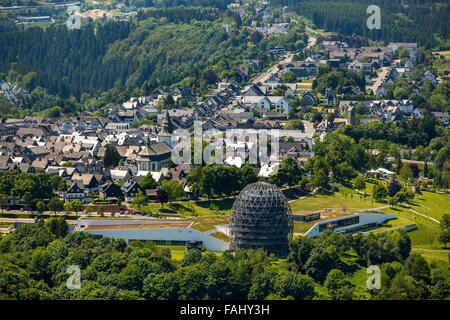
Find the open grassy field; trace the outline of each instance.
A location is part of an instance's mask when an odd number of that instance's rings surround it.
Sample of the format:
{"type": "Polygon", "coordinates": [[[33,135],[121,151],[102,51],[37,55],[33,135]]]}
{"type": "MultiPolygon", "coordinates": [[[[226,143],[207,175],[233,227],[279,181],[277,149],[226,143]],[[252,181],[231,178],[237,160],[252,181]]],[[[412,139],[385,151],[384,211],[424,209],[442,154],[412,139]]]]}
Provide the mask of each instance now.
{"type": "Polygon", "coordinates": [[[0,227],[13,227],[14,225],[14,223],[8,222],[0,222],[0,227]]]}
{"type": "Polygon", "coordinates": [[[369,233],[376,233],[386,231],[393,230],[400,227],[414,224],[415,222],[412,220],[400,215],[397,215],[398,218],[389,221],[382,225],[381,227],[377,228],[367,231],[369,233]]]}
{"type": "Polygon", "coordinates": [[[230,241],[230,238],[225,234],[221,232],[216,232],[210,235],[218,239],[223,241],[228,242],[230,241]]]}
{"type": "Polygon", "coordinates": [[[446,50],[448,51],[441,51],[433,52],[433,54],[438,54],[443,56],[447,59],[450,59],[450,50],[446,50]]]}
{"type": "Polygon", "coordinates": [[[450,70],[450,50],[445,51],[433,52],[433,54],[435,54],[438,59],[433,62],[434,67],[439,71],[448,70],[450,70]],[[445,57],[445,59],[441,59],[440,57],[445,57]]]}
{"type": "MultiPolygon", "coordinates": [[[[218,213],[210,209],[212,203],[218,207],[220,213],[228,214],[235,199],[221,199],[223,200],[200,201],[197,202],[193,201],[179,201],[165,204],[163,209],[160,203],[151,203],[145,206],[141,206],[141,210],[147,212],[171,214],[179,214],[185,216],[202,216],[215,215],[218,213]]],[[[137,207],[133,205],[133,208],[137,209],[137,207]]]]}
{"type": "Polygon", "coordinates": [[[179,261],[182,259],[186,251],[186,247],[184,246],[158,246],[160,245],[156,246],[161,249],[163,248],[167,248],[170,249],[172,257],[172,259],[179,261]]]}
{"type": "Polygon", "coordinates": [[[355,286],[359,287],[366,288],[366,282],[369,276],[370,276],[367,272],[365,268],[360,268],[359,270],[355,271],[350,279],[349,279],[351,283],[355,286]]]}
{"type": "Polygon", "coordinates": [[[430,263],[433,261],[438,261],[448,263],[449,261],[448,255],[450,251],[450,249],[444,249],[438,241],[438,237],[440,230],[440,226],[434,221],[418,215],[403,207],[399,206],[381,210],[387,213],[393,213],[398,215],[398,219],[392,220],[393,222],[397,220],[410,221],[417,225],[417,229],[408,233],[411,240],[411,245],[412,247],[411,252],[420,254],[430,263]]]}
{"type": "Polygon", "coordinates": [[[290,204],[292,212],[301,211],[313,211],[322,210],[325,208],[330,208],[334,210],[341,210],[344,205],[346,206],[347,210],[354,210],[374,208],[384,206],[387,204],[385,203],[372,202],[372,199],[368,197],[364,198],[363,196],[356,193],[357,192],[349,193],[345,188],[341,188],[342,194],[341,192],[333,193],[323,193],[313,196],[293,201],[290,204]]]}
{"type": "Polygon", "coordinates": [[[450,249],[444,250],[446,249],[436,250],[418,248],[412,248],[411,253],[416,253],[422,255],[429,264],[433,261],[437,261],[447,263],[449,263],[449,257],[450,249]]]}
{"type": "MultiPolygon", "coordinates": [[[[171,251],[172,259],[179,261],[183,258],[185,253],[186,253],[186,247],[184,246],[168,246],[158,245],[157,247],[161,249],[163,248],[167,248],[171,251]]],[[[204,251],[213,253],[217,255],[221,255],[223,253],[208,251],[204,251]]]]}
{"type": "Polygon", "coordinates": [[[305,222],[294,222],[294,234],[298,234],[299,233],[303,234],[307,232],[314,224],[318,222],[316,219],[315,221],[305,222]]]}
{"type": "Polygon", "coordinates": [[[214,229],[214,226],[217,225],[227,224],[229,221],[229,216],[214,216],[208,217],[204,216],[202,217],[196,217],[191,220],[195,223],[193,223],[192,228],[197,230],[201,232],[203,232],[214,229]]]}
{"type": "Polygon", "coordinates": [[[427,192],[423,192],[423,195],[416,196],[414,200],[410,202],[411,208],[423,214],[434,218],[438,220],[442,220],[442,216],[446,213],[450,213],[450,195],[439,194],[435,193],[427,192]]]}
{"type": "MultiPolygon", "coordinates": [[[[390,221],[378,228],[368,231],[371,233],[376,233],[395,229],[399,227],[413,224],[417,224],[417,229],[408,233],[411,239],[412,251],[422,254],[430,263],[433,260],[448,262],[448,251],[438,241],[438,237],[440,230],[439,224],[425,217],[416,214],[407,208],[401,205],[393,207],[385,208],[373,211],[373,213],[383,213],[396,214],[397,218],[390,221]]],[[[292,201],[290,205],[293,212],[300,211],[317,211],[326,208],[330,208],[334,210],[340,210],[344,204],[348,210],[356,210],[387,206],[386,202],[379,203],[373,202],[370,196],[364,200],[357,191],[349,187],[341,186],[338,192],[332,193],[325,193],[319,194],[314,197],[308,197],[298,200],[292,201]]],[[[409,205],[418,212],[436,219],[441,220],[444,213],[450,213],[450,196],[446,195],[428,192],[423,192],[423,195],[417,196],[409,205]]],[[[318,220],[309,222],[294,222],[294,234],[305,234],[318,220]]],[[[366,187],[363,191],[370,195],[376,183],[370,183],[366,181],[366,187]]],[[[355,276],[362,276],[363,270],[360,275],[356,274],[355,276]]],[[[326,211],[321,214],[326,215],[326,211]]]]}

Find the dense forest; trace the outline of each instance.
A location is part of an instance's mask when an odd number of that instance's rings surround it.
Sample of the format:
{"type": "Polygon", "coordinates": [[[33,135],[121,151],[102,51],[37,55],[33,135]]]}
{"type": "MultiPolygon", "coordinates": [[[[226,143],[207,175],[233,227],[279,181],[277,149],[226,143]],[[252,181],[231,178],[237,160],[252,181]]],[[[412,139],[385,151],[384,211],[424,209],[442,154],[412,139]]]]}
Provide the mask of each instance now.
{"type": "Polygon", "coordinates": [[[271,5],[290,5],[295,12],[312,20],[315,25],[326,30],[345,34],[362,36],[377,41],[417,42],[421,45],[433,46],[437,43],[433,35],[447,38],[450,28],[450,20],[448,19],[449,3],[444,1],[422,0],[403,1],[399,0],[390,1],[386,0],[377,1],[369,0],[340,0],[336,1],[326,0],[290,0],[286,1],[272,0],[271,5]],[[378,5],[381,9],[381,30],[369,30],[366,25],[366,21],[369,16],[365,11],[369,5],[378,5]]]}
{"type": "Polygon", "coordinates": [[[125,38],[131,33],[132,23],[116,23],[109,21],[102,24],[94,25],[94,23],[89,24],[81,30],[68,30],[66,26],[59,25],[51,26],[45,29],[37,27],[32,27],[23,32],[19,31],[1,34],[0,38],[2,62],[1,70],[6,73],[14,62],[14,69],[24,74],[30,71],[37,71],[37,85],[46,88],[52,93],[58,93],[62,98],[66,98],[72,94],[79,97],[84,90],[88,91],[87,87],[105,89],[106,85],[101,83],[102,78],[111,74],[101,67],[101,61],[110,44],[117,40],[125,38]]]}
{"type": "Polygon", "coordinates": [[[137,21],[123,22],[105,21],[88,23],[80,30],[69,30],[63,25],[54,25],[47,28],[31,27],[25,30],[0,34],[0,44],[2,48],[0,55],[0,71],[6,73],[11,67],[22,75],[33,70],[37,75],[37,85],[46,88],[48,92],[66,98],[73,94],[78,100],[83,92],[104,91],[113,88],[127,87],[132,89],[140,86],[147,81],[154,86],[163,85],[171,85],[189,77],[183,85],[193,85],[198,88],[207,86],[203,79],[203,73],[210,68],[220,75],[224,71],[232,71],[245,59],[259,59],[263,64],[268,62],[270,58],[265,52],[271,41],[258,39],[254,45],[248,45],[250,33],[247,29],[233,28],[226,33],[222,23],[227,22],[239,27],[239,17],[229,12],[221,20],[209,21],[217,16],[213,11],[206,9],[175,9],[150,10],[140,14],[137,21]]]}
{"type": "Polygon", "coordinates": [[[262,250],[250,251],[225,252],[219,256],[211,252],[203,253],[197,249],[190,249],[180,261],[172,260],[170,249],[158,248],[150,243],[132,242],[127,245],[123,239],[94,239],[92,235],[82,232],[68,232],[66,223],[63,218],[50,218],[45,222],[41,219],[36,225],[25,225],[0,240],[0,299],[139,299],[162,300],[187,299],[201,300],[206,299],[297,299],[301,300],[320,299],[354,299],[358,300],[373,299],[443,299],[448,297],[449,277],[448,269],[443,264],[429,263],[420,255],[410,254],[411,246],[409,237],[404,231],[397,231],[387,234],[364,236],[353,236],[326,232],[316,239],[296,237],[290,244],[290,254],[285,262],[277,263],[262,250]],[[374,264],[381,267],[382,290],[366,290],[365,282],[358,285],[351,282],[349,276],[374,264]],[[81,268],[81,290],[70,290],[67,286],[67,268],[72,265],[81,268]]]}
{"type": "MultiPolygon", "coordinates": [[[[245,59],[259,59],[263,67],[272,61],[272,57],[265,50],[272,45],[280,45],[289,50],[302,49],[307,41],[302,25],[291,25],[287,35],[268,39],[244,27],[252,21],[246,17],[241,20],[239,14],[225,9],[229,1],[203,0],[190,1],[180,0],[153,1],[154,7],[139,11],[136,19],[118,22],[104,19],[84,20],[81,30],[69,30],[62,24],[54,24],[45,28],[29,27],[21,31],[11,24],[11,19],[4,16],[0,19],[0,73],[7,74],[12,70],[24,76],[32,72],[34,80],[29,92],[38,87],[43,89],[33,97],[49,94],[65,100],[73,96],[80,103],[83,93],[98,97],[100,93],[113,89],[130,89],[141,88],[146,92],[166,86],[174,85],[191,86],[198,93],[207,93],[208,83],[202,75],[211,69],[219,78],[236,79],[235,67],[240,66],[245,59]],[[232,27],[226,33],[224,25],[232,27]]],[[[370,1],[358,0],[329,1],[325,0],[309,1],[287,1],[271,0],[273,6],[290,5],[294,11],[309,18],[319,27],[349,35],[357,35],[375,40],[396,41],[416,41],[429,47],[435,45],[437,40],[431,34],[446,38],[449,23],[445,13],[448,12],[448,4],[435,1],[376,1],[382,8],[382,30],[367,30],[365,9],[370,1]]],[[[70,112],[75,112],[74,103],[65,101],[61,104],[50,103],[49,107],[59,106],[70,112]]],[[[41,107],[28,104],[36,111],[42,111],[41,107]]],[[[355,79],[363,90],[365,85],[355,79]]],[[[435,101],[441,106],[443,101],[435,101]]]]}

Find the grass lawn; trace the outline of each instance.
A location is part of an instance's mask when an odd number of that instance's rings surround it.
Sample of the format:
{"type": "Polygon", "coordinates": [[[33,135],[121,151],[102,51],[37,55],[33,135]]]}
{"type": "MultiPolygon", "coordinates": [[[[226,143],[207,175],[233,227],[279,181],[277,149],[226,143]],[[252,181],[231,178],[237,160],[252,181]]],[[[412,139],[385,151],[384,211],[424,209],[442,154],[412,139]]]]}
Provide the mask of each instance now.
{"type": "Polygon", "coordinates": [[[158,245],[157,247],[161,249],[163,248],[167,248],[170,249],[172,257],[172,259],[179,261],[183,258],[186,251],[186,247],[184,246],[168,246],[158,245]]]}
{"type": "Polygon", "coordinates": [[[316,221],[304,222],[294,222],[294,233],[301,233],[303,234],[307,232],[314,224],[318,222],[318,220],[314,220],[316,221]]]}
{"type": "Polygon", "coordinates": [[[435,260],[444,262],[449,263],[449,256],[450,250],[431,250],[419,248],[412,248],[411,253],[416,253],[422,255],[428,263],[430,263],[435,260]]]}
{"type": "Polygon", "coordinates": [[[210,230],[214,229],[214,226],[217,225],[228,224],[229,220],[229,216],[214,216],[208,217],[202,216],[204,217],[196,217],[191,220],[195,223],[193,223],[192,228],[201,232],[209,231],[210,230]]]}
{"type": "Polygon", "coordinates": [[[442,249],[442,245],[438,241],[438,237],[440,230],[440,226],[435,222],[427,218],[418,215],[403,207],[399,206],[381,210],[386,213],[395,213],[399,218],[391,221],[395,221],[400,219],[407,222],[408,220],[417,225],[417,229],[408,233],[411,240],[412,252],[416,252],[421,254],[429,261],[434,258],[448,261],[448,251],[442,249]]]}
{"type": "Polygon", "coordinates": [[[316,284],[314,288],[315,295],[314,296],[313,300],[331,300],[330,295],[329,297],[327,289],[323,286],[319,284],[316,284]]]}
{"type": "MultiPolygon", "coordinates": [[[[168,246],[158,245],[157,247],[161,249],[163,248],[167,248],[170,249],[172,255],[172,259],[179,261],[183,258],[185,253],[186,253],[186,247],[184,246],[168,246]]],[[[223,253],[208,251],[204,251],[213,253],[217,255],[221,255],[223,253]]]]}
{"type": "Polygon", "coordinates": [[[293,212],[300,211],[313,211],[322,210],[325,208],[330,208],[334,210],[341,210],[344,205],[346,206],[347,210],[356,210],[380,207],[388,204],[384,203],[372,202],[371,197],[366,197],[366,199],[361,195],[357,194],[354,190],[345,187],[341,187],[340,192],[332,193],[321,193],[312,197],[308,197],[291,202],[290,205],[293,212]]]}
{"type": "MultiPolygon", "coordinates": [[[[52,24],[52,22],[38,22],[34,23],[25,23],[23,24],[24,28],[24,30],[27,30],[28,28],[37,27],[43,28],[44,30],[52,24]]],[[[20,28],[22,27],[21,25],[20,28]]]]}
{"type": "Polygon", "coordinates": [[[438,60],[435,60],[433,64],[435,64],[434,65],[438,71],[449,70],[450,68],[450,50],[445,51],[433,52],[433,54],[438,53],[439,53],[439,56],[437,56],[438,60]],[[446,57],[445,58],[445,60],[440,60],[440,56],[446,57]]]}
{"type": "Polygon", "coordinates": [[[444,61],[439,60],[438,62],[434,62],[434,66],[435,66],[439,73],[445,70],[450,70],[450,59],[448,58],[444,61]]]}
{"type": "Polygon", "coordinates": [[[367,273],[366,268],[360,268],[360,269],[354,272],[349,280],[353,285],[358,287],[367,288],[366,282],[368,278],[370,275],[367,273]]]}
{"type": "MultiPolygon", "coordinates": [[[[227,214],[229,213],[233,203],[235,199],[221,199],[223,200],[200,201],[197,202],[193,201],[181,201],[170,203],[165,204],[163,209],[160,203],[151,203],[145,206],[141,206],[141,210],[147,212],[171,214],[179,214],[185,216],[192,216],[199,215],[197,216],[215,215],[217,212],[210,210],[211,203],[217,206],[220,212],[227,214]]],[[[133,205],[132,207],[136,209],[137,207],[133,205]]]]}
{"type": "Polygon", "coordinates": [[[433,52],[433,54],[438,53],[440,54],[438,55],[443,55],[446,59],[450,59],[450,50],[446,50],[448,51],[441,51],[433,52]]]}
{"type": "Polygon", "coordinates": [[[13,227],[14,225],[14,223],[8,222],[0,222],[0,227],[13,227]]]}
{"type": "MultiPolygon", "coordinates": [[[[303,82],[301,83],[297,83],[297,86],[299,89],[310,90],[312,89],[312,83],[303,82]]],[[[310,81],[308,80],[303,80],[306,81],[310,81]]]]}
{"type": "MultiPolygon", "coordinates": [[[[398,218],[394,219],[388,221],[380,227],[367,231],[369,233],[376,233],[384,231],[396,229],[396,228],[409,225],[416,223],[415,221],[408,218],[402,215],[398,215],[397,212],[388,212],[391,213],[397,214],[398,218]]],[[[392,210],[390,211],[394,211],[396,210],[392,210]]]]}
{"type": "MultiPolygon", "coordinates": [[[[412,252],[416,252],[422,254],[427,261],[435,260],[448,262],[448,253],[438,241],[438,237],[440,230],[439,224],[427,218],[416,214],[410,210],[402,206],[395,206],[377,211],[373,211],[373,213],[379,212],[392,214],[396,214],[397,218],[390,221],[378,228],[369,231],[367,232],[376,233],[383,231],[391,230],[399,227],[413,224],[417,224],[417,229],[408,233],[411,239],[412,252]]],[[[336,210],[340,210],[344,204],[348,210],[354,210],[385,206],[387,203],[372,203],[371,197],[360,199],[360,195],[354,190],[348,187],[341,186],[338,192],[334,193],[323,193],[315,196],[293,201],[290,204],[293,212],[300,211],[314,211],[329,208],[336,210]]],[[[450,196],[428,192],[424,192],[423,194],[413,200],[409,205],[418,212],[437,219],[442,219],[443,214],[449,212],[450,204],[450,196]]],[[[318,221],[304,222],[294,222],[294,234],[305,233],[318,221]]],[[[375,183],[370,183],[366,181],[366,187],[364,191],[368,194],[372,193],[375,183]]],[[[365,270],[359,271],[354,277],[361,276],[365,270]]],[[[324,211],[323,215],[327,215],[324,211]]]]}
{"type": "Polygon", "coordinates": [[[435,193],[427,192],[423,192],[423,195],[416,196],[414,200],[410,202],[410,206],[415,210],[423,214],[434,218],[438,220],[442,220],[442,216],[446,213],[450,213],[450,195],[439,194],[435,193]]]}

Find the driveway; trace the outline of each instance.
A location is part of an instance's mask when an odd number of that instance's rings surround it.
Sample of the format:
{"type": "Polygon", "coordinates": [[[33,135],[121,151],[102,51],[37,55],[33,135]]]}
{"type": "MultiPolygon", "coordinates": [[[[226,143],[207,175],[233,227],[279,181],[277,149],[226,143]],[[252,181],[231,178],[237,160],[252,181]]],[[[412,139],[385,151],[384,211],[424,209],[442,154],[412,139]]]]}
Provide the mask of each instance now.
{"type": "Polygon", "coordinates": [[[378,73],[378,76],[373,85],[369,86],[367,86],[367,89],[372,90],[373,93],[375,94],[375,93],[378,88],[383,82],[384,79],[389,71],[390,68],[388,67],[382,67],[380,73],[378,73]]]}

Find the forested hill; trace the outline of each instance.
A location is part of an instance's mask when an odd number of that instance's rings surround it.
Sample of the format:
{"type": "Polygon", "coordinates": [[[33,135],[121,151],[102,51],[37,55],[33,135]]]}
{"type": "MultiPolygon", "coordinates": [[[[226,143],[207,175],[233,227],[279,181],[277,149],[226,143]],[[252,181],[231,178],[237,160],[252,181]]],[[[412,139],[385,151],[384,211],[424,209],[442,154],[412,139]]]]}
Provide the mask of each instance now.
{"type": "Polygon", "coordinates": [[[106,88],[103,78],[109,75],[108,67],[102,64],[102,59],[110,44],[116,41],[127,37],[134,27],[132,23],[115,23],[111,21],[103,24],[98,24],[94,31],[94,23],[89,24],[81,30],[70,30],[64,25],[51,26],[45,29],[38,27],[32,27],[23,32],[19,31],[0,34],[0,63],[2,72],[7,72],[12,66],[20,73],[24,74],[34,70],[37,74],[37,85],[47,88],[51,93],[57,93],[65,99],[70,94],[78,95],[86,88],[106,88]],[[68,84],[70,81],[70,89],[68,84]]]}
{"type": "Polygon", "coordinates": [[[17,31],[0,34],[0,72],[8,73],[9,68],[13,68],[23,75],[33,70],[38,76],[37,85],[47,88],[51,92],[66,98],[72,94],[78,98],[82,93],[91,90],[104,91],[114,87],[136,88],[145,82],[170,85],[189,77],[195,82],[186,85],[204,86],[202,79],[205,70],[212,68],[219,74],[224,71],[231,71],[245,59],[258,59],[263,62],[268,60],[264,50],[273,41],[257,39],[256,47],[248,44],[251,31],[239,27],[240,21],[238,15],[227,12],[219,17],[206,8],[173,8],[171,9],[153,9],[145,13],[140,13],[138,18],[127,22],[101,21],[89,23],[80,30],[68,30],[65,25],[55,25],[45,28],[31,27],[22,31],[17,31]],[[235,26],[225,33],[224,23],[235,26]],[[62,81],[57,79],[66,80],[67,86],[62,81]]]}
{"type": "MultiPolygon", "coordinates": [[[[9,30],[7,22],[3,27],[0,20],[0,73],[8,74],[11,69],[20,74],[35,73],[36,78],[27,90],[31,92],[36,87],[43,87],[50,93],[65,99],[73,95],[79,100],[83,93],[95,94],[114,88],[143,88],[148,92],[158,87],[179,84],[192,86],[202,92],[206,92],[207,81],[203,78],[205,71],[214,70],[220,80],[223,75],[232,79],[236,68],[246,59],[259,59],[265,67],[270,59],[265,50],[272,44],[282,45],[289,50],[301,49],[305,42],[302,27],[296,31],[291,26],[288,35],[264,39],[247,28],[254,17],[241,17],[236,13],[225,8],[232,0],[153,0],[154,5],[159,7],[139,11],[136,19],[119,22],[101,19],[95,21],[83,22],[82,30],[68,30],[65,25],[56,23],[45,28],[31,27],[20,30],[9,30]],[[224,25],[231,26],[231,30],[225,31],[224,25]]],[[[289,5],[295,12],[308,18],[318,27],[349,35],[358,35],[374,40],[416,42],[429,48],[436,44],[436,37],[447,39],[449,26],[448,13],[450,4],[432,0],[384,0],[380,1],[370,0],[271,0],[271,6],[276,6],[279,13],[283,5],[289,5]],[[378,4],[382,9],[382,30],[368,30],[366,23],[368,15],[365,10],[369,4],[378,4]]]]}
{"type": "Polygon", "coordinates": [[[328,31],[361,36],[374,40],[405,42],[417,42],[421,45],[433,46],[436,42],[433,35],[444,38],[448,37],[450,28],[449,9],[449,2],[444,0],[285,0],[271,0],[271,4],[276,6],[283,5],[289,5],[293,11],[312,20],[315,25],[328,31]],[[381,9],[381,30],[369,30],[365,24],[369,15],[365,11],[369,5],[378,5],[381,9]]]}

